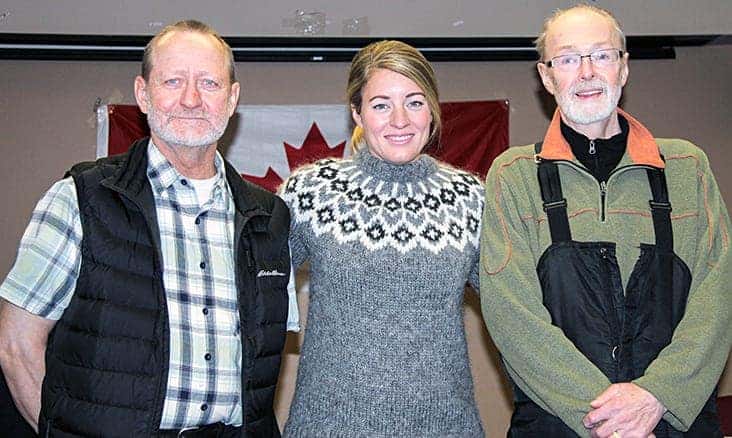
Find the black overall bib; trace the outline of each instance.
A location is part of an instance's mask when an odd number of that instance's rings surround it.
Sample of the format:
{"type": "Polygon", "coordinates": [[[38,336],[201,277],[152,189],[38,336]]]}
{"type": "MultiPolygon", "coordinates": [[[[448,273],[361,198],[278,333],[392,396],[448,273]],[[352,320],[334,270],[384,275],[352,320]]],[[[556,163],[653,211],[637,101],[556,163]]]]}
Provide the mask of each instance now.
{"type": "MultiPolygon", "coordinates": [[[[653,198],[650,202],[656,245],[640,243],[640,257],[636,262],[624,292],[613,242],[581,242],[572,240],[567,213],[567,203],[563,197],[557,164],[551,161],[539,161],[538,174],[544,208],[547,214],[552,241],[539,260],[537,270],[543,294],[543,303],[551,315],[552,324],[562,329],[567,338],[614,383],[629,382],[641,376],[663,348],[669,344],[676,326],[683,317],[691,283],[691,275],[687,266],[673,251],[673,237],[670,216],[671,209],[663,169],[646,168],[653,198]]],[[[514,411],[508,437],[573,437],[577,435],[558,418],[543,410],[514,384],[514,411]]],[[[722,437],[717,415],[715,390],[688,432],[682,433],[672,427],[662,419],[654,430],[656,437],[722,437]]]]}

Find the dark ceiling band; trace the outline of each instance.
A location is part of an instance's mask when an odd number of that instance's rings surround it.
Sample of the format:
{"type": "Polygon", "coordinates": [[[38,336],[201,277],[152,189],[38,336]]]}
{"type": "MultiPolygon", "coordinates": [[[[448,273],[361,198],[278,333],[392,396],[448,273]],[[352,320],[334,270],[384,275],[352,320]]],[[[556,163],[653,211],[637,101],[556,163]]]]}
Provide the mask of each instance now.
{"type": "MultiPolygon", "coordinates": [[[[114,61],[140,61],[144,47],[151,37],[146,36],[34,34],[0,33],[0,59],[37,60],[114,61]]],[[[226,37],[238,62],[349,62],[358,50],[369,43],[384,38],[318,37],[226,37]]],[[[399,38],[421,50],[429,61],[465,62],[474,61],[515,61],[538,60],[533,47],[533,37],[486,38],[399,38]]],[[[675,46],[699,46],[723,43],[730,40],[730,35],[694,35],[688,36],[628,36],[627,41],[628,49],[633,59],[675,59],[675,46]]]]}

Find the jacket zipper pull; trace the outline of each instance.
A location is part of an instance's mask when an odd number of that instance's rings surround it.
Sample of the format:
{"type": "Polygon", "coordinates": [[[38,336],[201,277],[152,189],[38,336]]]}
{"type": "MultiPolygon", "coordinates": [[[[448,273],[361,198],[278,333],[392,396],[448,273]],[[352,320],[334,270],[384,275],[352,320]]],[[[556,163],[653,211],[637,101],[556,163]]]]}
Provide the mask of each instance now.
{"type": "Polygon", "coordinates": [[[594,140],[590,140],[589,143],[589,153],[590,155],[594,155],[596,152],[595,142],[594,140]]]}
{"type": "Polygon", "coordinates": [[[605,220],[605,205],[607,189],[607,185],[606,181],[602,181],[601,183],[600,181],[601,204],[601,221],[604,222],[605,220]]]}

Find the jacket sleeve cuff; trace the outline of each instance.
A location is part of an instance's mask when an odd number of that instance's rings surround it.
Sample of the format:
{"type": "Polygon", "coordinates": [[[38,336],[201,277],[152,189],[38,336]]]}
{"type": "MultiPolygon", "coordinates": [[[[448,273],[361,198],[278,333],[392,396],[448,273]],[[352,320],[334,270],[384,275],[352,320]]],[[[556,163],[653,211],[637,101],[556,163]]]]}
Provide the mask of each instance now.
{"type": "Polygon", "coordinates": [[[683,432],[687,431],[695,419],[686,407],[684,402],[677,400],[673,393],[658,382],[654,382],[644,376],[632,382],[649,392],[667,409],[662,418],[670,424],[673,428],[683,432]]]}

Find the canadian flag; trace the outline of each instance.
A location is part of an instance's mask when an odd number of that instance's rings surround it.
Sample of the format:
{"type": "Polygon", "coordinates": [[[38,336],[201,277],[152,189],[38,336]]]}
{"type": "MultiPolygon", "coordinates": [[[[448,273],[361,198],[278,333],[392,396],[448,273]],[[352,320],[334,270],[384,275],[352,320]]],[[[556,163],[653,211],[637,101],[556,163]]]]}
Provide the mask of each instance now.
{"type": "MultiPolygon", "coordinates": [[[[352,127],[351,116],[345,105],[239,105],[221,142],[220,151],[247,180],[274,191],[292,171],[303,164],[327,157],[343,157],[349,155],[350,149],[347,145],[352,127]]],[[[465,102],[450,102],[441,104],[443,131],[439,145],[426,151],[441,160],[484,177],[494,158],[508,147],[508,101],[469,101],[465,102]]],[[[97,158],[125,152],[132,142],[149,134],[145,117],[135,105],[104,105],[97,110],[97,158]]]]}

